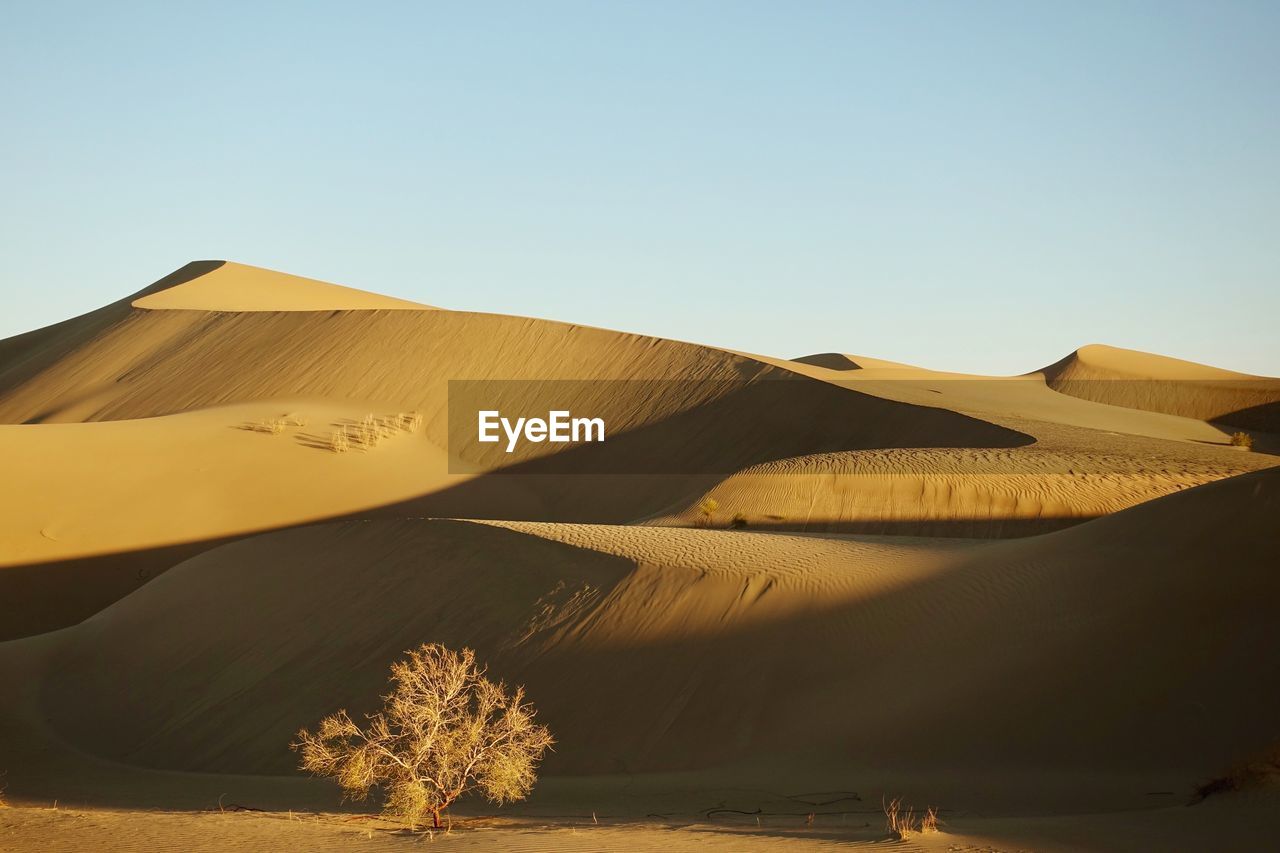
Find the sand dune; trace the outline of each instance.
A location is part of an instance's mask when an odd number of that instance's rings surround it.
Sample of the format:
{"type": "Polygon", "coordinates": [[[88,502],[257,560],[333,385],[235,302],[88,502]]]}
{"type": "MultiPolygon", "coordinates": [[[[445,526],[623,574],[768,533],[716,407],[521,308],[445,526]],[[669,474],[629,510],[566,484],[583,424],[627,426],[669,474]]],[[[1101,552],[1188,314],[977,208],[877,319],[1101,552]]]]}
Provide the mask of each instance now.
{"type": "Polygon", "coordinates": [[[549,768],[558,773],[687,770],[725,765],[766,775],[771,762],[803,762],[816,772],[882,762],[930,761],[942,766],[1067,766],[1153,774],[1182,773],[1187,784],[1269,739],[1280,698],[1258,690],[1254,676],[1280,665],[1280,647],[1268,638],[1280,545],[1270,533],[1280,509],[1280,471],[1264,471],[1193,489],[1051,535],[993,543],[798,537],[741,532],[520,522],[374,521],[301,528],[229,544],[188,561],[66,634],[45,680],[44,711],[62,737],[107,757],[159,768],[234,773],[282,772],[293,762],[285,746],[298,722],[375,695],[383,673],[367,664],[423,640],[475,646],[504,674],[520,675],[549,720],[565,733],[549,768]]]}
{"type": "Polygon", "coordinates": [[[1197,484],[1272,464],[1273,457],[1215,451],[1226,435],[1202,421],[1079,400],[1051,391],[1041,378],[995,381],[858,358],[859,369],[842,371],[550,321],[434,310],[364,310],[359,292],[235,264],[196,261],[128,298],[84,317],[0,344],[0,417],[9,420],[0,454],[27,488],[9,492],[0,532],[5,608],[1,637],[71,625],[181,560],[232,537],[320,519],[387,514],[688,525],[703,520],[696,507],[705,496],[719,502],[722,526],[739,514],[756,528],[1012,537],[1050,530],[1197,484]],[[561,405],[607,418],[615,437],[606,445],[547,455],[543,446],[527,445],[514,454],[448,434],[448,381],[499,380],[502,406],[536,413],[561,405]],[[329,459],[323,449],[334,429],[362,413],[422,412],[422,434],[375,453],[329,459]],[[309,424],[272,437],[241,428],[294,413],[309,424]],[[279,310],[225,311],[247,293],[279,310]],[[47,591],[71,583],[77,592],[50,605],[47,591]],[[136,508],[123,519],[108,510],[124,501],[136,508]],[[1168,440],[1143,443],[1113,431],[1168,440]],[[155,299],[180,310],[149,310],[155,299]]]}
{"type": "MultiPolygon", "coordinates": [[[[0,457],[8,478],[25,486],[0,493],[0,638],[23,636],[75,624],[185,558],[239,535],[373,510],[468,481],[466,475],[449,476],[446,452],[416,432],[398,432],[372,452],[333,453],[328,449],[331,433],[367,414],[362,407],[315,400],[284,400],[207,409],[156,418],[88,424],[0,425],[0,457]]],[[[512,512],[537,515],[520,497],[520,483],[512,483],[499,504],[512,512]]]]}
{"type": "MultiPolygon", "coordinates": [[[[1047,536],[1000,542],[824,537],[546,523],[405,520],[321,525],[255,537],[197,556],[76,628],[0,646],[0,674],[25,686],[0,709],[0,735],[22,733],[4,752],[26,798],[86,796],[124,804],[248,802],[280,811],[234,822],[196,815],[121,818],[94,809],[52,821],[47,812],[18,809],[3,825],[73,850],[95,826],[123,839],[181,839],[213,849],[251,838],[335,848],[355,838],[341,818],[286,812],[337,800],[314,782],[256,774],[288,772],[292,729],[340,704],[360,707],[381,688],[378,662],[423,639],[476,645],[501,674],[518,675],[562,739],[541,787],[513,824],[466,823],[455,844],[483,849],[520,843],[532,851],[655,844],[813,847],[884,837],[875,809],[883,789],[944,803],[948,832],[918,849],[966,844],[998,849],[1245,849],[1266,835],[1271,798],[1149,810],[1185,796],[1194,784],[1270,739],[1280,699],[1257,678],[1280,663],[1271,625],[1280,477],[1266,470],[1193,489],[1047,536]],[[841,805],[812,807],[778,791],[861,792],[841,805]],[[700,820],[697,841],[665,827],[700,820]]],[[[382,828],[369,827],[364,843],[388,838],[382,828]]]]}
{"type": "MultiPolygon", "coordinates": [[[[396,655],[421,641],[474,646],[497,674],[523,683],[560,741],[533,799],[495,837],[549,850],[604,843],[563,837],[567,816],[605,812],[609,845],[780,845],[807,848],[884,837],[873,817],[881,792],[945,804],[958,827],[938,843],[1076,850],[1081,837],[1141,850],[1143,841],[1258,837],[1260,808],[1243,799],[1152,813],[1273,738],[1280,698],[1265,676],[1280,665],[1272,615],[1280,556],[1280,457],[1226,446],[1237,423],[1270,447],[1280,382],[1127,351],[1090,346],[1038,374],[984,378],[829,352],[793,361],[545,320],[441,310],[239,264],[195,262],[131,296],[67,322],[0,342],[0,582],[0,722],[0,765],[10,798],[26,804],[73,798],[91,807],[208,809],[226,794],[273,809],[336,809],[334,789],[293,773],[292,733],[338,707],[370,708],[396,655]],[[524,444],[510,455],[450,423],[451,381],[508,412],[534,415],[561,406],[608,420],[611,438],[601,445],[524,444]],[[334,452],[332,436],[366,415],[417,414],[422,422],[389,431],[376,447],[334,452]],[[812,806],[803,791],[836,791],[835,806],[812,806]],[[657,815],[668,829],[614,825],[657,815]]],[[[73,820],[143,843],[211,834],[209,848],[265,837],[322,849],[352,840],[339,815],[268,831],[173,814],[133,821],[91,808],[73,820]]],[[[85,835],[26,807],[0,822],[51,849],[84,846],[85,835]]]]}
{"type": "Polygon", "coordinates": [[[73,624],[179,560],[235,535],[388,508],[398,514],[627,522],[654,515],[702,493],[720,478],[755,464],[804,453],[896,446],[1008,446],[1031,441],[1023,433],[962,414],[848,392],[747,357],[699,346],[539,320],[443,311],[337,310],[316,310],[335,294],[326,286],[237,265],[192,264],[144,290],[134,304],[189,291],[185,310],[147,310],[114,304],[73,322],[12,340],[0,376],[0,417],[8,421],[0,457],[30,487],[9,492],[0,529],[4,638],[73,624]],[[618,437],[606,445],[549,456],[536,444],[506,456],[499,447],[449,437],[448,381],[500,380],[503,407],[543,412],[560,405],[606,418],[618,437]],[[326,439],[344,418],[417,411],[425,417],[422,432],[389,451],[326,459],[326,439]],[[307,310],[233,312],[193,310],[197,295],[220,298],[275,287],[307,310]],[[241,428],[289,413],[300,414],[309,426],[268,437],[241,428]],[[453,468],[504,474],[480,484],[447,472],[453,468]],[[51,602],[46,590],[74,582],[75,595],[51,602]],[[136,508],[123,520],[107,510],[124,500],[136,508]],[[267,489],[249,486],[262,477],[271,480],[267,489]]]}

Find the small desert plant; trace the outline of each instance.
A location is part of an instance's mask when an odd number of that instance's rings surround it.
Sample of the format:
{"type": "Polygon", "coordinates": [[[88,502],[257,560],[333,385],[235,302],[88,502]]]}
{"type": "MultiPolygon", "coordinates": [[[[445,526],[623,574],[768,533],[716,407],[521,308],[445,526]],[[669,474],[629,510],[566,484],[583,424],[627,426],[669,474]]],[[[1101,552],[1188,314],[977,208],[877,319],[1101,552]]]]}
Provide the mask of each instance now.
{"type": "Polygon", "coordinates": [[[307,420],[294,413],[288,413],[281,416],[281,421],[285,426],[304,427],[307,425],[307,420]]]}
{"type": "Polygon", "coordinates": [[[368,450],[378,447],[382,440],[395,436],[399,431],[412,432],[420,427],[424,419],[418,412],[412,412],[381,416],[368,413],[355,423],[343,425],[339,431],[330,435],[330,449],[336,452],[344,452],[353,448],[368,450]]]}
{"type": "Polygon", "coordinates": [[[707,497],[698,504],[697,508],[701,516],[700,521],[704,526],[710,526],[714,519],[714,515],[719,508],[719,503],[713,498],[707,497]]]}
{"type": "Polygon", "coordinates": [[[371,413],[365,416],[354,426],[355,436],[355,441],[365,449],[375,448],[384,439],[395,435],[399,426],[398,416],[392,416],[387,418],[377,417],[371,413]]]}
{"type": "Polygon", "coordinates": [[[370,449],[376,447],[380,442],[383,436],[377,420],[372,414],[368,414],[356,425],[356,440],[363,448],[370,449]]]}
{"type": "Polygon", "coordinates": [[[905,840],[917,834],[939,833],[939,820],[936,807],[928,807],[918,821],[913,806],[903,804],[901,798],[895,798],[887,802],[881,801],[886,818],[886,830],[898,840],[905,840]]]}
{"type": "Polygon", "coordinates": [[[535,710],[524,699],[523,687],[509,694],[504,684],[491,682],[469,648],[457,653],[437,644],[424,644],[391,666],[392,689],[381,712],[367,716],[367,726],[360,727],[342,710],[322,720],[315,734],[303,728],[292,748],[302,753],[301,767],[311,773],[334,778],[352,799],[363,800],[375,786],[384,791],[384,810],[416,828],[429,813],[434,827],[440,828],[440,815],[460,796],[476,788],[496,804],[524,799],[536,781],[536,765],[554,742],[547,727],[534,723],[535,710]]]}
{"type": "Polygon", "coordinates": [[[738,511],[732,518],[730,524],[731,528],[740,529],[747,527],[748,521],[744,513],[738,511]]]}
{"type": "Polygon", "coordinates": [[[915,834],[914,808],[908,806],[904,806],[900,798],[894,798],[886,803],[882,801],[882,807],[886,817],[886,830],[898,840],[905,840],[915,834]]]}
{"type": "Polygon", "coordinates": [[[1234,447],[1240,447],[1251,451],[1253,444],[1253,439],[1251,435],[1242,431],[1234,432],[1230,437],[1230,445],[1234,447]]]}
{"type": "Polygon", "coordinates": [[[286,427],[286,423],[279,419],[271,419],[257,422],[244,424],[241,428],[251,431],[267,433],[274,435],[278,435],[282,433],[286,427]]]}

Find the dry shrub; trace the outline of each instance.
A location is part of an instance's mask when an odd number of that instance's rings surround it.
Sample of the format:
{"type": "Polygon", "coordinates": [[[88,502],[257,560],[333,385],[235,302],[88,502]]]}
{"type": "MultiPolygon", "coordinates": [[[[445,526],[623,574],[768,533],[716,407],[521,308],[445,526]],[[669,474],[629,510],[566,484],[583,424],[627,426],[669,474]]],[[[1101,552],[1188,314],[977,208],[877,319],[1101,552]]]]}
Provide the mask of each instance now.
{"type": "Polygon", "coordinates": [[[379,420],[372,414],[367,414],[356,426],[356,441],[363,447],[367,449],[375,448],[380,442],[383,437],[383,433],[379,420]]]}
{"type": "Polygon", "coordinates": [[[274,435],[278,435],[282,433],[286,426],[285,422],[279,419],[270,419],[253,423],[244,424],[241,428],[251,431],[260,432],[274,435]]]}
{"type": "Polygon", "coordinates": [[[886,818],[886,830],[898,840],[905,840],[915,834],[914,822],[914,811],[912,807],[903,805],[901,798],[895,798],[886,803],[882,801],[882,805],[886,818]]]}
{"type": "Polygon", "coordinates": [[[1230,445],[1234,447],[1240,447],[1251,451],[1253,444],[1253,439],[1251,435],[1242,431],[1234,432],[1230,437],[1230,445]]]}
{"type": "Polygon", "coordinates": [[[294,413],[288,413],[281,416],[281,420],[286,426],[301,427],[305,427],[308,423],[306,419],[294,413]]]}
{"type": "Polygon", "coordinates": [[[900,798],[895,798],[887,802],[881,801],[886,818],[886,831],[898,840],[905,840],[917,834],[930,834],[939,832],[940,823],[936,808],[931,806],[918,819],[912,806],[904,804],[900,798]]]}
{"type": "Polygon", "coordinates": [[[371,413],[364,416],[354,428],[356,441],[365,449],[371,449],[377,447],[382,440],[394,436],[400,428],[399,414],[386,417],[376,416],[371,413]]]}
{"type": "Polygon", "coordinates": [[[697,508],[701,517],[699,522],[705,526],[711,526],[716,512],[719,508],[719,503],[713,498],[707,497],[698,504],[697,508]]]}
{"type": "Polygon", "coordinates": [[[424,644],[391,666],[392,689],[381,712],[367,716],[367,726],[358,726],[343,709],[322,720],[315,734],[303,728],[292,747],[302,753],[301,767],[316,775],[334,778],[352,800],[364,800],[376,786],[384,793],[384,812],[402,819],[415,829],[429,813],[434,827],[440,827],[440,814],[462,795],[476,789],[497,805],[526,798],[536,781],[536,765],[554,741],[547,728],[534,722],[535,713],[520,687],[510,694],[504,684],[488,680],[470,648],[459,653],[437,644],[424,644]]]}
{"type": "Polygon", "coordinates": [[[337,432],[330,434],[330,449],[336,452],[345,452],[353,448],[367,451],[378,447],[383,440],[394,436],[400,432],[412,432],[420,428],[423,422],[423,416],[416,412],[410,412],[378,417],[371,413],[367,414],[354,424],[345,425],[337,432]]]}

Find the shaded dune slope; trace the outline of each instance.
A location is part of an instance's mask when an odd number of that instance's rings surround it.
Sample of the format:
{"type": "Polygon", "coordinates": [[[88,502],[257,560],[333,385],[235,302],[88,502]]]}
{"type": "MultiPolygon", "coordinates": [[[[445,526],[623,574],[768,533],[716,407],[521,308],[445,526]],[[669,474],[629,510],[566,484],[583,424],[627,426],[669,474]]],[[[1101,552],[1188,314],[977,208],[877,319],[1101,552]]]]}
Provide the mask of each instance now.
{"type": "Polygon", "coordinates": [[[217,269],[225,263],[221,261],[196,261],[186,265],[133,294],[87,314],[20,335],[0,340],[0,397],[29,382],[60,359],[86,344],[126,318],[132,311],[133,300],[188,282],[217,269]]]}
{"type": "Polygon", "coordinates": [[[286,746],[294,729],[341,705],[361,709],[380,690],[386,661],[419,641],[475,646],[500,675],[521,679],[561,739],[550,773],[750,766],[763,778],[784,765],[814,772],[859,766],[1073,767],[1098,771],[1176,769],[1192,780],[1267,742],[1280,709],[1280,691],[1262,676],[1280,666],[1271,606],[1279,589],[1280,472],[1271,470],[1209,484],[1046,536],[999,542],[832,539],[720,531],[503,522],[479,523],[404,519],[307,527],[248,539],[197,556],[67,633],[41,687],[45,714],[59,733],[88,751],[147,766],[221,772],[285,772],[294,762],[286,746]]]}

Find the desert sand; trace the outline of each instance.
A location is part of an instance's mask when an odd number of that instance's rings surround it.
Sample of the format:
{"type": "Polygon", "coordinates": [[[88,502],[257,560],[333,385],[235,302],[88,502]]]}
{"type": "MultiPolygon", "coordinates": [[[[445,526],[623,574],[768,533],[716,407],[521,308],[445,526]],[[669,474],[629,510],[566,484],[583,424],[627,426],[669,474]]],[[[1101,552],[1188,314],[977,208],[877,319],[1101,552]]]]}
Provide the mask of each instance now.
{"type": "Polygon", "coordinates": [[[477,799],[455,808],[453,830],[429,840],[465,850],[825,849],[886,842],[882,797],[939,807],[944,831],[899,842],[902,850],[1246,850],[1273,847],[1276,791],[1263,785],[1191,802],[1196,787],[1271,747],[1280,715],[1280,638],[1274,622],[1280,547],[1280,381],[1095,344],[1021,376],[978,377],[833,352],[789,360],[546,320],[452,311],[232,263],[204,260],[95,312],[0,342],[0,723],[0,849],[397,849],[422,841],[297,771],[292,734],[340,707],[372,711],[396,656],[423,641],[473,647],[500,677],[522,684],[559,741],[530,800],[499,810],[477,799]],[[450,433],[450,380],[505,380],[503,405],[545,411],[547,402],[607,417],[612,437],[599,447],[523,446],[511,455],[450,433]],[[333,441],[371,415],[384,427],[376,444],[335,452],[333,441]],[[1230,445],[1240,430],[1253,437],[1253,452],[1230,445]]]}

